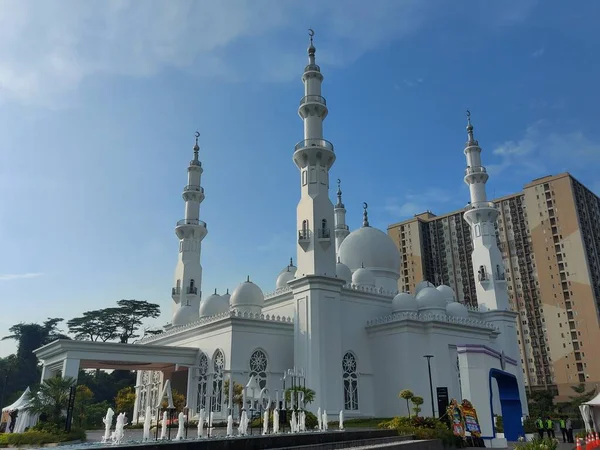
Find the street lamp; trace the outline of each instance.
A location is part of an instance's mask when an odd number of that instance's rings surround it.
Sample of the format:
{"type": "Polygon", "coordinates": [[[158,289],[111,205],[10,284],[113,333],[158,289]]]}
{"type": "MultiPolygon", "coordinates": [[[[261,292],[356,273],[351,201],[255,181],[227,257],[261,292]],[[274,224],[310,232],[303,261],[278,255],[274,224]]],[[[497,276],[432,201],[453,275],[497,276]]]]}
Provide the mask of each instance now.
{"type": "Polygon", "coordinates": [[[436,418],[435,417],[434,401],[433,390],[430,360],[435,356],[433,355],[424,355],[424,358],[427,358],[428,370],[429,375],[430,393],[431,397],[432,417],[436,418]]]}

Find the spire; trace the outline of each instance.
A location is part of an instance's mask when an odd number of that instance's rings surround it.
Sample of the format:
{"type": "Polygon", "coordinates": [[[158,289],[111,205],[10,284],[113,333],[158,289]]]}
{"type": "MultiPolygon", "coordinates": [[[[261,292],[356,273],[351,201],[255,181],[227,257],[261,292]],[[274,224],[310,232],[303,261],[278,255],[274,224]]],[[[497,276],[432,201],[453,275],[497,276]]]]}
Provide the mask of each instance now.
{"type": "Polygon", "coordinates": [[[335,208],[344,208],[344,205],[342,201],[341,181],[340,179],[337,179],[337,187],[338,185],[337,194],[337,202],[335,206],[335,208]]]}
{"type": "Polygon", "coordinates": [[[192,165],[200,165],[199,156],[199,146],[198,141],[200,134],[197,130],[195,133],[195,144],[193,148],[194,154],[194,158],[191,162],[192,165]]]}
{"type": "Polygon", "coordinates": [[[473,126],[471,122],[471,114],[469,110],[466,111],[467,120],[468,124],[466,128],[467,129],[468,137],[467,145],[478,145],[478,142],[474,139],[473,130],[473,126]]]}
{"type": "Polygon", "coordinates": [[[314,30],[313,30],[309,28],[308,32],[310,41],[310,44],[308,48],[309,64],[309,66],[316,66],[315,57],[316,48],[314,46],[313,41],[314,33],[315,35],[314,30]]]}
{"type": "Polygon", "coordinates": [[[363,227],[369,227],[368,214],[367,207],[368,209],[368,205],[365,201],[363,204],[363,227]]]}
{"type": "Polygon", "coordinates": [[[290,262],[288,267],[294,267],[293,258],[294,257],[290,257],[290,262]]]}
{"type": "Polygon", "coordinates": [[[217,295],[217,288],[215,288],[214,293],[214,295],[217,295]]]}

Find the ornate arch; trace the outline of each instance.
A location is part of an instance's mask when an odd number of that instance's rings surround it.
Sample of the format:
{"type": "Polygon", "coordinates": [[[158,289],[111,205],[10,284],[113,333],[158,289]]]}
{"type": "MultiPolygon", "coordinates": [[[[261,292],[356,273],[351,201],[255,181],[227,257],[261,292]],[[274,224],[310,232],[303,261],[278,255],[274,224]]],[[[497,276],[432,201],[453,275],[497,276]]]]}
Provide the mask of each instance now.
{"type": "Polygon", "coordinates": [[[225,356],[222,350],[219,349],[215,351],[212,361],[214,377],[213,375],[213,390],[212,394],[213,398],[212,411],[216,412],[220,412],[222,410],[223,398],[223,383],[225,363],[225,356]]]}
{"type": "Polygon", "coordinates": [[[261,349],[255,349],[251,355],[249,361],[250,377],[254,376],[256,378],[261,389],[265,388],[267,384],[267,378],[268,358],[265,351],[261,349]]]}
{"type": "Polygon", "coordinates": [[[209,363],[207,355],[203,352],[202,352],[199,359],[198,378],[198,395],[196,404],[197,406],[197,412],[199,413],[201,409],[206,409],[206,396],[208,388],[207,376],[209,371],[209,363]]]}
{"type": "Polygon", "coordinates": [[[342,359],[343,380],[344,392],[344,409],[346,410],[355,411],[359,409],[358,382],[357,361],[356,357],[352,352],[348,351],[344,355],[342,359]]]}

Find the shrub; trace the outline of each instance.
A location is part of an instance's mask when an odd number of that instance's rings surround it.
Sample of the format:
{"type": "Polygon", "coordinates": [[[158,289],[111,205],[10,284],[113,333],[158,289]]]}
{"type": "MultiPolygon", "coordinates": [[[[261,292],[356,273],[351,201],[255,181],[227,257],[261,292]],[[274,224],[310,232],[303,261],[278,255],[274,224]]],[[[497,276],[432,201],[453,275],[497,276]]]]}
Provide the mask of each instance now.
{"type": "Polygon", "coordinates": [[[397,430],[400,435],[411,435],[418,439],[422,439],[426,440],[437,439],[441,440],[445,445],[450,446],[461,447],[464,445],[463,440],[459,437],[455,436],[445,423],[436,418],[424,417],[396,417],[389,421],[379,424],[380,428],[397,430]]]}
{"type": "Polygon", "coordinates": [[[495,419],[495,429],[497,433],[504,433],[503,420],[502,416],[496,416],[495,419]]]}
{"type": "Polygon", "coordinates": [[[555,450],[558,448],[559,442],[557,439],[546,438],[542,439],[536,438],[531,441],[520,443],[514,449],[521,450],[555,450]]]}
{"type": "Polygon", "coordinates": [[[537,426],[534,418],[529,417],[524,420],[523,425],[525,434],[526,433],[537,433],[537,426]]]}
{"type": "Polygon", "coordinates": [[[65,442],[79,440],[84,441],[86,438],[85,431],[81,429],[74,429],[69,433],[62,432],[60,433],[53,433],[45,431],[30,430],[23,433],[13,433],[0,435],[0,445],[41,445],[51,443],[65,442]]]}

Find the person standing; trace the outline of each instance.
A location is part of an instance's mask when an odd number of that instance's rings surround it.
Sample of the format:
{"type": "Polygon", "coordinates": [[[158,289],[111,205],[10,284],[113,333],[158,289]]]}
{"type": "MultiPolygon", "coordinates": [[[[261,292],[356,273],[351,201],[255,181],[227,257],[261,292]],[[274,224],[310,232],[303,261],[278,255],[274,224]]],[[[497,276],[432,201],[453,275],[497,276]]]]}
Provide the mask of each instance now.
{"type": "Polygon", "coordinates": [[[559,418],[559,425],[563,440],[563,443],[567,443],[568,434],[567,433],[566,422],[564,416],[559,418]]]}
{"type": "Polygon", "coordinates": [[[13,433],[16,423],[16,421],[18,417],[18,410],[16,409],[9,413],[9,416],[11,420],[11,422],[9,426],[9,433],[13,433]]]}
{"type": "Polygon", "coordinates": [[[543,439],[544,435],[544,423],[541,416],[536,420],[536,424],[540,439],[543,439]]]}
{"type": "Polygon", "coordinates": [[[547,431],[548,438],[555,438],[554,423],[550,416],[547,416],[546,423],[546,433],[547,431]]]}
{"type": "Polygon", "coordinates": [[[574,443],[573,428],[571,419],[568,417],[567,416],[566,423],[567,435],[568,443],[574,443]]]}

